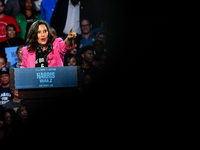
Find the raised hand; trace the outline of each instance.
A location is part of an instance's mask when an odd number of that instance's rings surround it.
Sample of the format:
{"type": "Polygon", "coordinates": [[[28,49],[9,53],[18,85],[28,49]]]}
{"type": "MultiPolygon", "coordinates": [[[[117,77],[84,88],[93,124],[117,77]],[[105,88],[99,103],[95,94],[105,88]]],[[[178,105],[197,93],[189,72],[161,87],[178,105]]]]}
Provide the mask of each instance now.
{"type": "Polygon", "coordinates": [[[74,29],[72,27],[71,30],[70,30],[68,35],[68,39],[76,38],[77,35],[76,32],[71,31],[74,29]]]}
{"type": "Polygon", "coordinates": [[[73,39],[77,36],[76,32],[71,31],[74,29],[72,27],[71,30],[70,30],[66,40],[66,45],[67,47],[73,45],[71,44],[75,41],[73,39]]]}

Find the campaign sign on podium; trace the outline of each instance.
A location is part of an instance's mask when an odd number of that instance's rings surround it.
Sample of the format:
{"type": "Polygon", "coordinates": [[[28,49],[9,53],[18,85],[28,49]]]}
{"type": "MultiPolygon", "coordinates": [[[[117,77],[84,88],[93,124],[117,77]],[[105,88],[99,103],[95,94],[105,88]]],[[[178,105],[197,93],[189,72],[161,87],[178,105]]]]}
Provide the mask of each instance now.
{"type": "Polygon", "coordinates": [[[77,67],[78,66],[70,66],[66,67],[56,67],[30,68],[18,68],[10,69],[10,75],[12,79],[11,80],[11,88],[20,89],[26,89],[45,88],[51,88],[70,87],[76,87],[78,86],[77,67]]]}
{"type": "Polygon", "coordinates": [[[55,104],[59,101],[60,103],[64,101],[71,96],[73,97],[78,94],[77,89],[80,84],[80,66],[67,66],[63,67],[59,67],[27,68],[11,68],[9,69],[10,79],[10,88],[13,89],[18,89],[19,98],[24,100],[24,103],[26,107],[29,117],[33,117],[38,114],[43,113],[44,108],[46,108],[48,104],[55,104]]]}

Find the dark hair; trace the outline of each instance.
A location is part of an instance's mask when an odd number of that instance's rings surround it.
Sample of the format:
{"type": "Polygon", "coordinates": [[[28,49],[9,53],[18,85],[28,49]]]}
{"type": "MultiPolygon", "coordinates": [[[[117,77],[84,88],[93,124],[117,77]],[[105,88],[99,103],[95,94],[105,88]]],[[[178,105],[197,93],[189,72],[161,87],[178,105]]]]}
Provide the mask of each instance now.
{"type": "Polygon", "coordinates": [[[93,46],[85,45],[87,46],[84,46],[81,50],[80,54],[82,54],[86,52],[87,50],[91,50],[94,51],[94,50],[93,46]]]}
{"type": "Polygon", "coordinates": [[[98,36],[102,34],[106,36],[107,36],[106,32],[102,31],[97,34],[97,38],[100,37],[98,36]]]}
{"type": "MultiPolygon", "coordinates": [[[[5,117],[6,112],[7,112],[11,115],[12,123],[13,127],[17,122],[16,123],[17,119],[17,116],[15,112],[12,108],[7,108],[4,112],[4,119],[5,117]]],[[[5,126],[8,126],[7,122],[5,120],[5,126]]]]}
{"type": "Polygon", "coordinates": [[[42,20],[37,20],[39,21],[35,21],[31,26],[29,29],[27,36],[27,40],[26,41],[28,46],[28,50],[29,52],[33,52],[36,51],[37,48],[39,44],[37,41],[37,34],[39,25],[43,24],[47,27],[48,33],[48,40],[46,44],[47,45],[52,44],[55,39],[55,36],[54,38],[51,32],[51,30],[47,22],[46,22],[42,20]]]}
{"type": "Polygon", "coordinates": [[[6,64],[7,62],[6,52],[5,55],[0,55],[0,58],[3,58],[5,61],[6,64]]]}
{"type": "Polygon", "coordinates": [[[89,23],[90,25],[91,23],[91,22],[90,18],[86,17],[82,17],[84,18],[81,18],[80,23],[80,27],[83,20],[87,20],[89,23]]]}
{"type": "MultiPolygon", "coordinates": [[[[6,32],[8,29],[8,27],[13,27],[13,28],[15,32],[15,37],[17,37],[17,32],[16,28],[14,24],[8,24],[6,27],[6,32]]],[[[6,36],[7,36],[7,35],[6,34],[6,36]]]]}
{"type": "Polygon", "coordinates": [[[68,66],[68,64],[71,58],[74,57],[76,61],[76,66],[79,66],[80,64],[78,57],[75,55],[70,53],[70,54],[67,55],[64,60],[64,66],[68,66]]]}
{"type": "MultiPolygon", "coordinates": [[[[36,6],[34,0],[31,0],[32,6],[32,14],[35,15],[37,14],[36,6]]],[[[25,6],[26,0],[23,0],[23,7],[21,9],[21,14],[22,12],[25,16],[26,14],[26,4],[25,6]]]]}

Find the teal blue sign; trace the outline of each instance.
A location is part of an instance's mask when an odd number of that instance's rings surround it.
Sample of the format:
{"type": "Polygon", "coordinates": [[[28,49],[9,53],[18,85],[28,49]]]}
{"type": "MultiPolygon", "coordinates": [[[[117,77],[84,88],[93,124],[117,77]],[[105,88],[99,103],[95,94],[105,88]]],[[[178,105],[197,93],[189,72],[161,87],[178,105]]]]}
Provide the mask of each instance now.
{"type": "Polygon", "coordinates": [[[70,66],[66,67],[53,67],[33,68],[15,68],[15,88],[18,89],[23,89],[42,88],[50,88],[69,87],[76,87],[78,86],[77,79],[77,66],[70,66]]]}

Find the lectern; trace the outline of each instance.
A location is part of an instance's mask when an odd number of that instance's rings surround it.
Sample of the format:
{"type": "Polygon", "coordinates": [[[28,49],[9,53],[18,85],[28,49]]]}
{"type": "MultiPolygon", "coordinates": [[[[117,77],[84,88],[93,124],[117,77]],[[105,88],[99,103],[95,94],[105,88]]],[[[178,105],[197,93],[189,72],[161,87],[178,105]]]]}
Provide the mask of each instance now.
{"type": "Polygon", "coordinates": [[[24,100],[25,105],[29,114],[34,113],[33,111],[36,111],[36,108],[40,110],[40,106],[44,106],[46,104],[51,101],[55,101],[64,100],[73,95],[76,94],[77,88],[80,84],[80,66],[67,66],[63,67],[54,67],[32,68],[10,68],[10,88],[17,89],[18,89],[19,94],[19,98],[24,100]]]}

